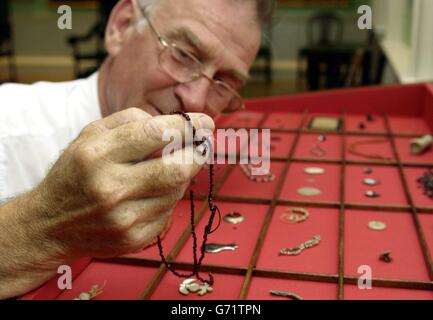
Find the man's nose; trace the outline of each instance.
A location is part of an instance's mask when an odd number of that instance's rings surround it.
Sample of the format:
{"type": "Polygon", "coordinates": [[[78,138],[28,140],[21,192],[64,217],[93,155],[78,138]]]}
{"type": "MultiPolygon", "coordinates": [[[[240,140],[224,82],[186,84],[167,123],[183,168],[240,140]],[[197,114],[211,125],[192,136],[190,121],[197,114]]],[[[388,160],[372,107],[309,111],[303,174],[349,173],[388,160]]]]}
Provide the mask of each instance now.
{"type": "Polygon", "coordinates": [[[211,82],[205,77],[203,76],[199,78],[187,83],[179,84],[176,86],[174,91],[176,96],[182,100],[183,105],[187,112],[203,112],[206,108],[208,93],[211,86],[211,82]]]}

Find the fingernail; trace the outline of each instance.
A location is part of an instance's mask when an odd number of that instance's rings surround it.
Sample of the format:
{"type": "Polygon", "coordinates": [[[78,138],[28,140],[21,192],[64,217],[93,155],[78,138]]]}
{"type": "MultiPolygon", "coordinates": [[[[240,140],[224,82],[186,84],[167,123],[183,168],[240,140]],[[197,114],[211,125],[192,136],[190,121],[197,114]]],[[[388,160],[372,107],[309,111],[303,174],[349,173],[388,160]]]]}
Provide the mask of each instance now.
{"type": "Polygon", "coordinates": [[[214,131],[215,127],[214,121],[209,116],[205,115],[204,115],[199,118],[200,127],[203,128],[208,129],[214,131]]]}

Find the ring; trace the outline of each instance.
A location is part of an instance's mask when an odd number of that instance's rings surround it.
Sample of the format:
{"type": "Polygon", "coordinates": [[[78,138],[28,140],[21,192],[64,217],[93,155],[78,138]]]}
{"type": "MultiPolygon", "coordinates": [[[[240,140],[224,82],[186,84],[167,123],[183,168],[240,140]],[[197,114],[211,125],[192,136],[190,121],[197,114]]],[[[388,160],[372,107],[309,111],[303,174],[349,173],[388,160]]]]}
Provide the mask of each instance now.
{"type": "Polygon", "coordinates": [[[305,221],[309,216],[310,215],[308,211],[304,209],[300,208],[293,208],[289,210],[287,210],[283,215],[282,213],[281,219],[294,223],[299,223],[305,221]]]}

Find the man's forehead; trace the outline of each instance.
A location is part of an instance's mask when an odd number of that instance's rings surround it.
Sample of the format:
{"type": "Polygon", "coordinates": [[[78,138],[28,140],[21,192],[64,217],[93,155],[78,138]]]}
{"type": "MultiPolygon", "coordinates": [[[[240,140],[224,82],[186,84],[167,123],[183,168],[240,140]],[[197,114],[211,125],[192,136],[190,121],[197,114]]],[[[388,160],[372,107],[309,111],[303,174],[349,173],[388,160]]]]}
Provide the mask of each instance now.
{"type": "Polygon", "coordinates": [[[248,70],[253,61],[260,42],[260,29],[255,18],[255,11],[254,7],[244,7],[241,14],[236,12],[237,7],[232,7],[231,4],[238,2],[245,5],[251,5],[251,1],[215,0],[211,1],[195,0],[163,0],[157,11],[156,17],[160,26],[165,28],[168,33],[165,36],[186,41],[210,56],[216,52],[221,50],[228,54],[232,54],[247,67],[242,70],[238,69],[234,70],[237,76],[243,80],[247,80],[248,76],[248,70]],[[248,8],[251,12],[246,12],[248,8]]]}

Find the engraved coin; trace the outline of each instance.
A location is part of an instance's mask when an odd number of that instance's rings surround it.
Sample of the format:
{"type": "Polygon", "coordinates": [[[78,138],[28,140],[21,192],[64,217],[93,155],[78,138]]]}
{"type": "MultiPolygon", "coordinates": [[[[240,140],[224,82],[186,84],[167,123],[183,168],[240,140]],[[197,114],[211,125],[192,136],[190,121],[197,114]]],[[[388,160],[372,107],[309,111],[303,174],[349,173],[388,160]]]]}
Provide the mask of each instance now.
{"type": "Polygon", "coordinates": [[[303,187],[298,189],[298,194],[299,194],[303,196],[316,196],[321,194],[322,193],[321,190],[317,189],[318,188],[303,187]]]}
{"type": "Polygon", "coordinates": [[[311,175],[320,175],[325,173],[325,169],[318,167],[308,167],[304,169],[304,171],[305,173],[311,175]]]}
{"type": "Polygon", "coordinates": [[[378,231],[382,231],[386,229],[386,224],[384,222],[378,221],[370,221],[368,224],[368,228],[372,230],[378,231]]]}
{"type": "Polygon", "coordinates": [[[370,186],[376,186],[380,184],[380,181],[372,178],[365,178],[363,181],[364,184],[370,186]]]}

